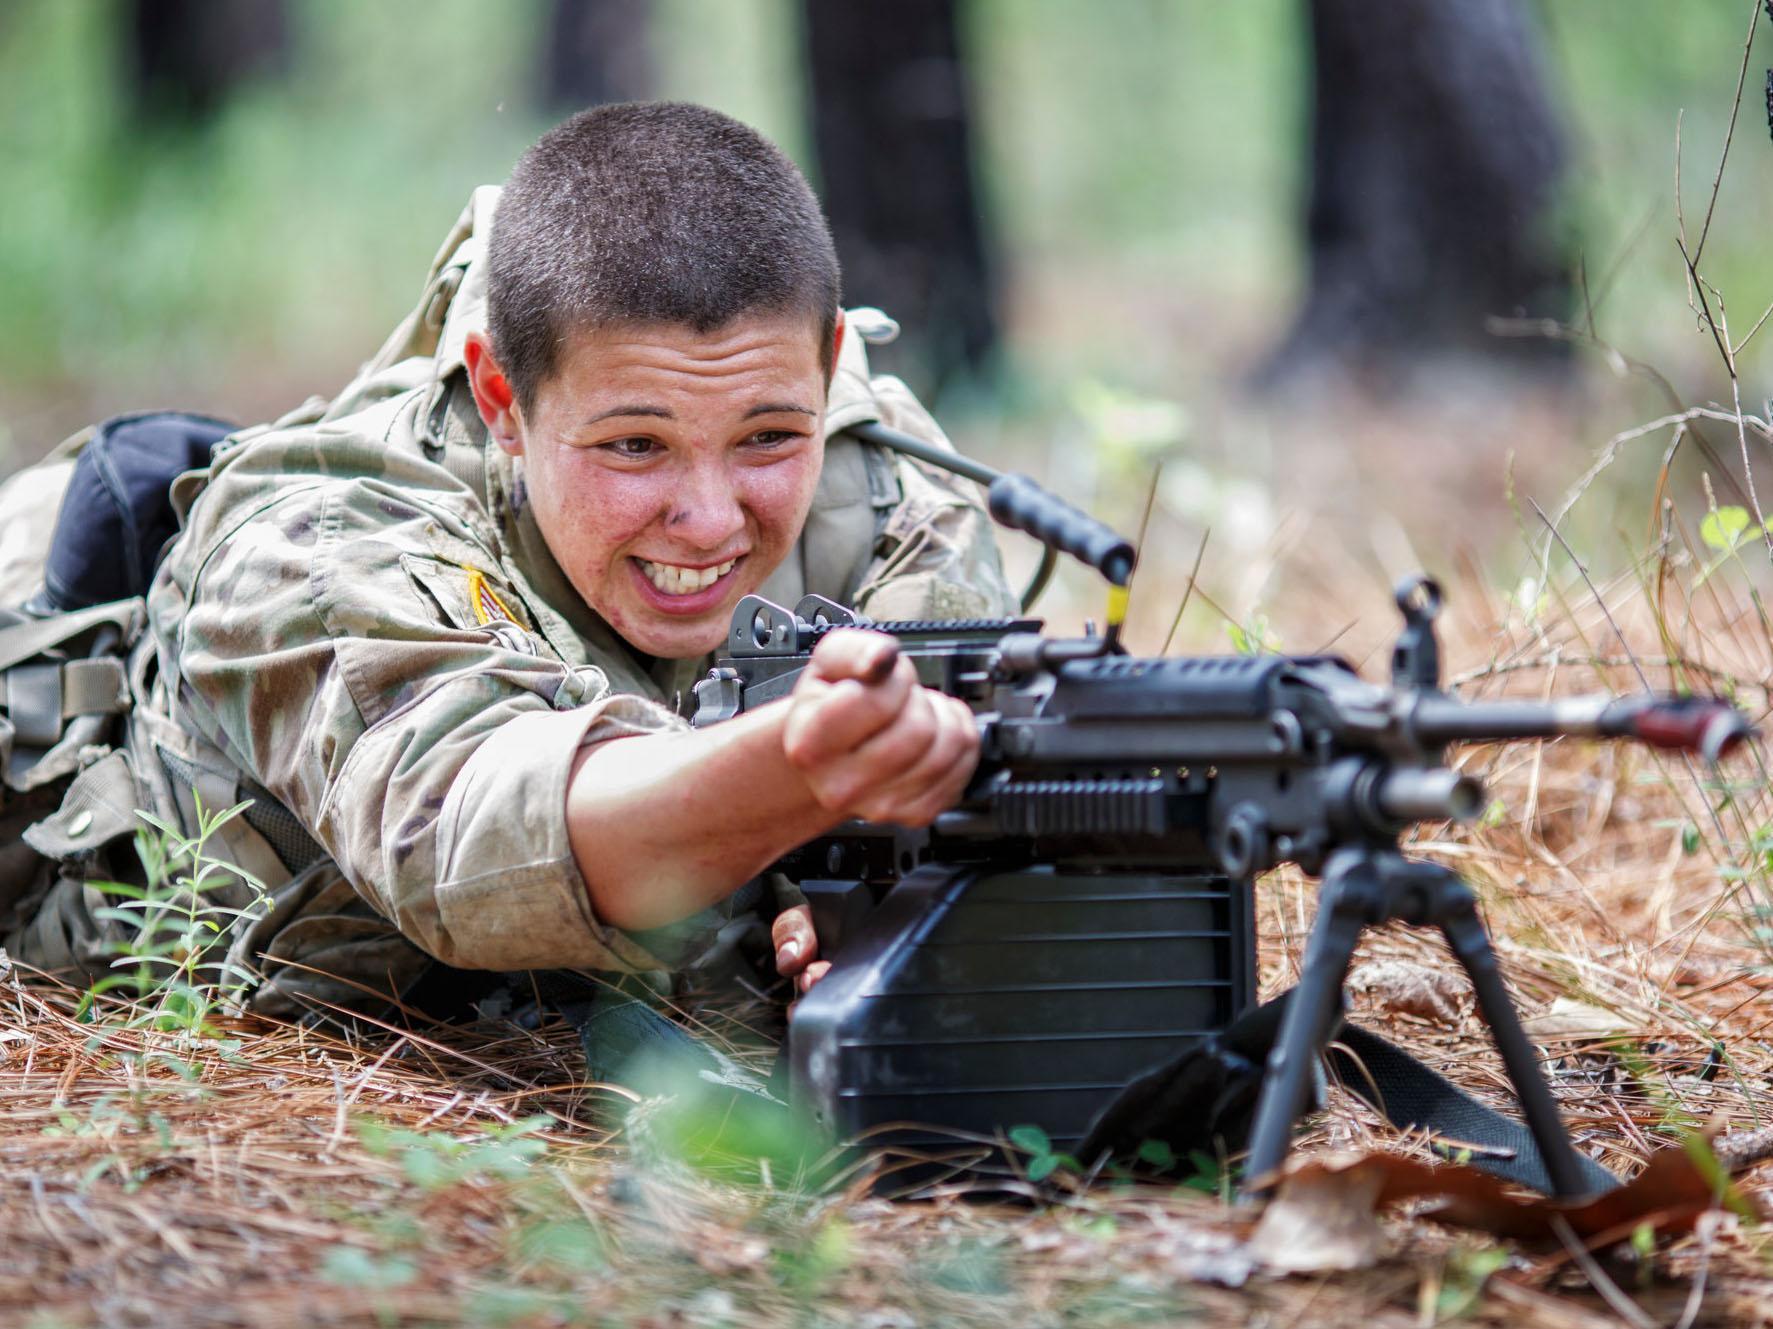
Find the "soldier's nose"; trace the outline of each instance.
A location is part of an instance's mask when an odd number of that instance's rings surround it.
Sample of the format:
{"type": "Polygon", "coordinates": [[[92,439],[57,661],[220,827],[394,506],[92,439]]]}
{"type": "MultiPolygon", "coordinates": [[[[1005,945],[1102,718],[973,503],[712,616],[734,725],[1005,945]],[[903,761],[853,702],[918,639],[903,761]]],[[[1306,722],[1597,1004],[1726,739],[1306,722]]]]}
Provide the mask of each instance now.
{"type": "Polygon", "coordinates": [[[744,512],[735,489],[724,477],[698,477],[689,479],[674,497],[674,502],[664,524],[675,538],[697,549],[715,551],[732,542],[745,526],[744,512]]]}

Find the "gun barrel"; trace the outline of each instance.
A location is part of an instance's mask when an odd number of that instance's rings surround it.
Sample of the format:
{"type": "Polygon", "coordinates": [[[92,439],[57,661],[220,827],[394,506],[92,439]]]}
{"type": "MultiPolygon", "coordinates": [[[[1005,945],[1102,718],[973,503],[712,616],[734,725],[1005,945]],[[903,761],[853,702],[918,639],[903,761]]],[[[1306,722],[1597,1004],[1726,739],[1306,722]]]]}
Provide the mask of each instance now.
{"type": "Polygon", "coordinates": [[[1442,695],[1419,699],[1410,716],[1415,738],[1428,745],[1566,736],[1635,739],[1656,747],[1692,752],[1715,762],[1756,732],[1743,715],[1727,702],[1707,698],[1593,695],[1538,703],[1518,701],[1485,701],[1466,703],[1442,695]]]}
{"type": "Polygon", "coordinates": [[[1479,780],[1446,768],[1403,768],[1387,771],[1375,789],[1375,803],[1385,816],[1399,822],[1442,820],[1473,821],[1484,807],[1485,789],[1479,780]]]}

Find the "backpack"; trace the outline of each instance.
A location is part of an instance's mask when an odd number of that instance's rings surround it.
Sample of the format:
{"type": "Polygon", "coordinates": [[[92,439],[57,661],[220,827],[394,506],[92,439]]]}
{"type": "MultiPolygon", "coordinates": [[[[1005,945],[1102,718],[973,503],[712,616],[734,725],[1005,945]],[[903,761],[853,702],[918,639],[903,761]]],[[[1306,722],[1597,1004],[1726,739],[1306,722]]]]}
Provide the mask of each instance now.
{"type": "Polygon", "coordinates": [[[0,483],[0,940],[31,924],[56,882],[68,874],[88,880],[112,874],[107,851],[136,828],[135,808],[144,805],[123,746],[123,719],[132,705],[128,660],[146,625],[144,597],[163,549],[178,528],[169,490],[177,474],[208,464],[210,451],[233,427],[209,418],[169,411],[119,417],[69,438],[41,462],[0,483]]]}

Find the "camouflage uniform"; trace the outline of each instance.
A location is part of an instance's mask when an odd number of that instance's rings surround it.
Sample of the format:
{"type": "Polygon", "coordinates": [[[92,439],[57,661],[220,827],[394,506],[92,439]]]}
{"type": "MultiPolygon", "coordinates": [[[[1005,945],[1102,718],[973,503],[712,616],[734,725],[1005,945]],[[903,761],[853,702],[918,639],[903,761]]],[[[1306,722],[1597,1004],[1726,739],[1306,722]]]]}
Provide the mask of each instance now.
{"type": "MultiPolygon", "coordinates": [[[[660,970],[682,958],[676,940],[615,930],[596,918],[567,840],[564,796],[573,756],[584,744],[684,726],[680,703],[709,662],[643,659],[578,597],[545,546],[526,501],[521,463],[489,443],[462,369],[465,334],[486,324],[483,243],[498,191],[480,189],[444,246],[420,304],[341,397],[224,441],[210,470],[183,476],[175,493],[185,522],[149,593],[150,640],[141,653],[131,747],[135,777],[158,801],[189,808],[193,788],[212,806],[240,791],[294,815],[290,833],[235,835],[228,851],[276,887],[270,915],[238,936],[235,955],[265,971],[256,1007],[291,1016],[362,992],[404,991],[433,957],[460,968],[660,970]]],[[[762,593],[788,604],[810,590],[882,617],[968,617],[1012,610],[989,524],[968,484],[844,439],[831,442],[807,531],[762,593]]],[[[861,337],[847,336],[830,397],[828,432],[871,418],[934,440],[941,432],[897,380],[869,377],[861,337]]],[[[90,966],[103,939],[62,903],[39,928],[39,945],[90,966]]],[[[34,959],[26,938],[8,942],[34,959]]]]}

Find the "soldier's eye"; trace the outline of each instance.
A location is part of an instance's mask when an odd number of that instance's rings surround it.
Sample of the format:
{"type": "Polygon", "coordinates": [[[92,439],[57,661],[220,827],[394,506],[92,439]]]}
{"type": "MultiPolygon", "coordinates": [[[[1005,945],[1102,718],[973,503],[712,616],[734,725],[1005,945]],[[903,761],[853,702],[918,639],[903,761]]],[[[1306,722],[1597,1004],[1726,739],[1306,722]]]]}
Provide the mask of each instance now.
{"type": "Polygon", "coordinates": [[[766,449],[780,447],[801,437],[799,433],[788,430],[764,430],[752,435],[747,441],[751,446],[766,449]]]}
{"type": "Polygon", "coordinates": [[[658,444],[652,439],[645,437],[630,437],[610,441],[599,445],[600,449],[622,458],[639,460],[652,456],[658,444]]]}

